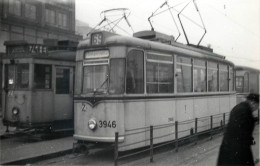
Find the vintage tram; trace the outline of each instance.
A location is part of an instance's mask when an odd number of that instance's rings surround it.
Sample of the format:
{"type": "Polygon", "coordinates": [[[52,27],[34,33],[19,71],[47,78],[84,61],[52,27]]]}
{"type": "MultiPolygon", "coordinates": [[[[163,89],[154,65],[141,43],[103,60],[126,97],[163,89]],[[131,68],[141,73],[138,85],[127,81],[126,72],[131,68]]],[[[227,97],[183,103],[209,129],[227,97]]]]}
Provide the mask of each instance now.
{"type": "MultiPolygon", "coordinates": [[[[214,53],[211,49],[189,46],[172,41],[170,37],[154,31],[144,31],[135,33],[133,37],[122,36],[108,32],[102,31],[98,31],[90,34],[87,39],[79,43],[76,56],[76,63],[74,101],[74,139],[79,143],[103,142],[110,143],[115,142],[115,132],[119,132],[119,139],[120,145],[129,145],[118,150],[123,151],[148,145],[149,141],[141,141],[149,138],[149,132],[143,132],[136,135],[129,134],[132,130],[149,126],[154,125],[172,124],[176,121],[182,121],[230,112],[230,111],[236,103],[236,96],[234,88],[234,64],[227,60],[222,56],[214,53]],[[134,144],[136,141],[141,143],[134,144]]],[[[154,138],[160,134],[172,133],[172,129],[163,129],[154,134],[154,138]]],[[[156,143],[172,140],[172,136],[156,139],[156,143]]],[[[190,130],[180,134],[180,138],[190,134],[190,130]]],[[[220,126],[220,120],[214,123],[214,127],[220,126]]],[[[188,124],[182,127],[188,129],[192,127],[188,124]]],[[[203,127],[199,132],[209,129],[203,127]]],[[[200,122],[203,126],[208,122],[200,122]]]]}
{"type": "Polygon", "coordinates": [[[75,58],[76,54],[75,50],[77,43],[70,41],[62,41],[50,40],[46,42],[49,46],[37,44],[32,44],[25,41],[6,41],[6,55],[3,59],[3,91],[2,96],[3,102],[3,124],[6,126],[12,126],[18,129],[35,129],[52,131],[65,130],[73,130],[73,95],[75,58]]]}
{"type": "Polygon", "coordinates": [[[247,95],[250,93],[259,93],[259,79],[260,74],[259,70],[252,68],[244,66],[235,66],[235,86],[237,94],[237,102],[239,103],[245,100],[247,95]]]}

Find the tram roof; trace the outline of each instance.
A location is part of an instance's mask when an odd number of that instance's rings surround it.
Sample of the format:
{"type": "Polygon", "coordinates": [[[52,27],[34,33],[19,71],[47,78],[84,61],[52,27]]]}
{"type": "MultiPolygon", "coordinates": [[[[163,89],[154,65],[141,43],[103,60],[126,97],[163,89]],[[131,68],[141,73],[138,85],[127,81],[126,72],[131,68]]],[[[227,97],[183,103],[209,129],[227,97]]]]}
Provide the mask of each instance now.
{"type": "Polygon", "coordinates": [[[235,66],[235,70],[238,70],[236,71],[240,70],[241,72],[241,70],[246,71],[251,71],[260,73],[260,70],[258,69],[253,68],[245,66],[241,66],[237,65],[239,66],[235,66]]]}
{"type": "MultiPolygon", "coordinates": [[[[197,48],[183,44],[175,42],[171,44],[172,45],[153,41],[146,40],[134,37],[123,36],[116,34],[104,31],[99,31],[94,33],[102,33],[104,37],[103,43],[102,46],[106,46],[121,45],[129,46],[155,51],[160,51],[172,53],[172,52],[177,53],[181,55],[194,57],[206,59],[212,59],[217,61],[221,61],[233,64],[231,61],[226,60],[224,56],[208,51],[197,48]]],[[[80,42],[79,41],[78,49],[85,49],[91,46],[91,37],[90,37],[86,39],[80,42]]]]}

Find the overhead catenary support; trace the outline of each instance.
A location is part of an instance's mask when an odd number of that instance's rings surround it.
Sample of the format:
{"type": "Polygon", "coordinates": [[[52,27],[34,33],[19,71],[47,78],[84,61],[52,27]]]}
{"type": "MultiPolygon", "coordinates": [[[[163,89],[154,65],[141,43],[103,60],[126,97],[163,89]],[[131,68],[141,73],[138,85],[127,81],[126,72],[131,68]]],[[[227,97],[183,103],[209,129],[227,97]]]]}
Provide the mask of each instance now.
{"type": "Polygon", "coordinates": [[[134,33],[134,31],[128,19],[129,16],[131,12],[130,11],[128,8],[114,8],[116,9],[111,9],[100,12],[101,18],[103,14],[103,18],[102,21],[93,28],[92,29],[87,35],[93,32],[93,31],[101,29],[106,27],[109,26],[109,30],[106,31],[114,32],[114,28],[116,27],[125,32],[125,33],[129,33],[126,31],[118,25],[123,19],[125,20],[127,24],[131,29],[134,33]],[[119,18],[115,20],[110,20],[112,19],[108,18],[114,16],[119,16],[119,18]],[[117,15],[110,15],[108,14],[113,12],[119,12],[119,14],[117,15]],[[103,26],[102,27],[101,25],[104,23],[104,22],[108,23],[103,26]],[[100,28],[96,29],[100,26],[101,26],[100,28]]]}

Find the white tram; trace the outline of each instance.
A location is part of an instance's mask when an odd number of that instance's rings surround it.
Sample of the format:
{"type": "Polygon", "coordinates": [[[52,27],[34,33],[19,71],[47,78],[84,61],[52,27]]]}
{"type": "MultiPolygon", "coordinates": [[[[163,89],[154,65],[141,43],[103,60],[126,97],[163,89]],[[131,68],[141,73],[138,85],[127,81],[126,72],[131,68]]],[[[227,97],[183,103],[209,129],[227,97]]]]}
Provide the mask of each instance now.
{"type": "MultiPolygon", "coordinates": [[[[55,45],[59,48],[47,47],[46,45],[32,44],[25,41],[5,41],[6,49],[6,57],[3,58],[3,91],[2,95],[3,101],[3,124],[6,126],[12,126],[23,129],[47,129],[52,131],[63,130],[73,130],[73,95],[75,59],[76,53],[74,48],[63,47],[63,51],[58,45],[55,45]],[[53,50],[47,50],[51,48],[53,50]]],[[[67,41],[58,41],[62,45],[71,42],[67,41]]]]}
{"type": "MultiPolygon", "coordinates": [[[[127,37],[107,32],[101,31],[90,34],[89,38],[79,43],[76,58],[76,73],[74,99],[74,139],[78,142],[88,143],[93,142],[104,142],[113,143],[115,140],[115,132],[119,132],[119,139],[120,145],[129,145],[118,150],[122,151],[149,145],[149,141],[142,142],[142,140],[149,139],[149,132],[143,132],[136,135],[127,135],[134,129],[146,127],[153,125],[170,124],[176,121],[182,121],[224,113],[229,113],[236,103],[236,95],[234,89],[234,64],[227,60],[223,57],[212,52],[173,42],[170,45],[148,40],[158,40],[162,42],[167,42],[166,37],[159,33],[152,31],[145,31],[134,34],[134,37],[127,37]],[[139,144],[130,144],[139,141],[139,144]]],[[[165,128],[154,133],[154,137],[172,132],[173,128],[165,128]]],[[[154,144],[171,140],[174,138],[170,136],[155,140],[154,144]]],[[[191,133],[188,131],[179,135],[181,138],[191,133]]],[[[220,125],[220,120],[213,125],[216,127],[220,125]]],[[[182,127],[190,130],[191,126],[187,125],[182,127]]],[[[198,132],[209,129],[207,128],[201,128],[198,132]]],[[[205,121],[200,123],[209,123],[205,121]]]]}

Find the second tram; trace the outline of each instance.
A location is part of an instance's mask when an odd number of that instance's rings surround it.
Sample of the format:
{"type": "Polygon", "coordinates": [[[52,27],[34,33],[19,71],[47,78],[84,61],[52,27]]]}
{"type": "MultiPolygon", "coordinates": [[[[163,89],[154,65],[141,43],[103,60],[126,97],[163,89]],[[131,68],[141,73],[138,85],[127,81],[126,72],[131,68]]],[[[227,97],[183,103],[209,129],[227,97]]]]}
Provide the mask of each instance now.
{"type": "MultiPolygon", "coordinates": [[[[149,138],[149,132],[141,132],[136,135],[131,135],[132,130],[155,125],[171,124],[177,121],[182,121],[219,114],[227,113],[233,108],[236,103],[236,94],[234,88],[234,64],[223,57],[208,50],[204,50],[174,42],[170,44],[161,43],[143,39],[166,41],[162,34],[152,31],[145,31],[136,33],[133,38],[102,31],[91,33],[89,38],[79,43],[76,58],[76,73],[74,101],[74,139],[80,142],[88,143],[91,142],[104,142],[113,143],[115,140],[115,132],[119,132],[119,139],[120,145],[130,145],[121,147],[118,151],[123,151],[149,145],[149,141],[143,141],[149,138]]],[[[171,128],[158,130],[154,133],[154,137],[172,132],[171,128]]],[[[180,133],[179,137],[183,137],[190,134],[191,125],[188,124],[181,127],[188,130],[186,132],[180,133]]],[[[172,136],[156,139],[155,143],[160,143],[166,141],[173,140],[172,136]]],[[[219,120],[214,123],[214,127],[220,126],[221,122],[219,120]]],[[[209,121],[202,121],[200,125],[208,125],[209,121]]],[[[210,129],[206,127],[199,129],[199,132],[210,129]]]]}
{"type": "Polygon", "coordinates": [[[259,93],[259,86],[260,71],[256,69],[248,67],[242,66],[235,66],[235,75],[236,81],[235,86],[237,94],[237,102],[240,103],[240,102],[245,100],[247,95],[250,93],[259,93]]]}
{"type": "MultiPolygon", "coordinates": [[[[75,45],[73,49],[67,46],[62,49],[59,46],[52,47],[52,50],[45,45],[35,44],[29,43],[25,41],[7,41],[5,43],[7,52],[6,53],[6,57],[3,58],[3,91],[2,95],[3,101],[3,124],[8,127],[9,126],[16,127],[20,129],[41,129],[50,131],[65,130],[73,130],[73,90],[74,82],[75,52],[75,45]]],[[[70,41],[58,41],[62,46],[70,41]]]]}

